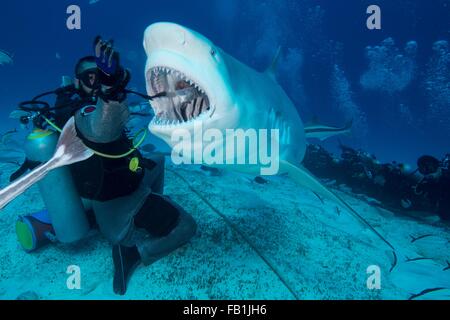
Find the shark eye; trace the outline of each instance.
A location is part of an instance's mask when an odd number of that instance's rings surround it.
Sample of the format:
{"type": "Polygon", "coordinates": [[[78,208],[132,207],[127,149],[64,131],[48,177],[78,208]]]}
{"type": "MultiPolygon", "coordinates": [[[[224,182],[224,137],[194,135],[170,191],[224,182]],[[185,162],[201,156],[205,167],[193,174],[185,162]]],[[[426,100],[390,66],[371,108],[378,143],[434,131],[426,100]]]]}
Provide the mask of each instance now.
{"type": "Polygon", "coordinates": [[[215,57],[216,55],[216,50],[213,48],[211,48],[210,52],[211,56],[215,57]]]}

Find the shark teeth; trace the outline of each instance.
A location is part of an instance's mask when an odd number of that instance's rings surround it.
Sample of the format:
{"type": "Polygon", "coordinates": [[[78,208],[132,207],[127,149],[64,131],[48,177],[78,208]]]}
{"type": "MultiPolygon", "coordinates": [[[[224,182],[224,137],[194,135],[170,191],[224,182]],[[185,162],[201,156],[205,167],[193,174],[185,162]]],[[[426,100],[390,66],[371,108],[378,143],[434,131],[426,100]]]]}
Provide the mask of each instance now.
{"type": "Polygon", "coordinates": [[[215,106],[211,106],[208,111],[203,113],[198,116],[187,121],[172,120],[162,119],[157,116],[156,116],[151,120],[150,125],[151,127],[156,128],[154,127],[165,128],[173,128],[185,126],[190,125],[197,121],[202,121],[211,118],[215,111],[215,106]]]}
{"type": "Polygon", "coordinates": [[[188,123],[199,119],[203,116],[207,116],[212,109],[209,97],[204,89],[194,80],[193,80],[180,71],[166,66],[157,66],[148,69],[146,74],[147,82],[148,94],[152,96],[162,93],[167,94],[151,101],[151,105],[154,110],[155,118],[154,124],[160,126],[174,127],[184,123],[188,123]]]}
{"type": "Polygon", "coordinates": [[[185,81],[190,85],[193,86],[202,93],[205,94],[205,90],[197,83],[181,72],[177,70],[173,69],[169,67],[159,66],[150,69],[150,74],[159,74],[163,73],[166,75],[174,75],[178,78],[185,81]]]}

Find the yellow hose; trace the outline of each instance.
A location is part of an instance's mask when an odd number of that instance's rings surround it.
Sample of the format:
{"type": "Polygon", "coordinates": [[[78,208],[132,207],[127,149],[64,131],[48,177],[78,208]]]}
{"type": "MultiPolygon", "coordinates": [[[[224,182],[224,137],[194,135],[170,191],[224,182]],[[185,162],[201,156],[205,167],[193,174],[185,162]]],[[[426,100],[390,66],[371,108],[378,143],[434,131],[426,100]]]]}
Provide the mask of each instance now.
{"type": "MultiPolygon", "coordinates": [[[[91,149],[93,153],[99,156],[110,159],[119,159],[124,158],[128,156],[138,149],[143,143],[145,140],[147,136],[147,130],[148,129],[144,128],[137,132],[133,139],[133,148],[132,148],[127,152],[123,154],[117,155],[113,155],[102,153],[98,151],[91,149]],[[141,134],[142,136],[138,143],[135,144],[136,139],[140,136],[141,134]]],[[[42,115],[43,119],[53,128],[58,132],[61,133],[62,131],[59,127],[46,117],[42,115]]]]}

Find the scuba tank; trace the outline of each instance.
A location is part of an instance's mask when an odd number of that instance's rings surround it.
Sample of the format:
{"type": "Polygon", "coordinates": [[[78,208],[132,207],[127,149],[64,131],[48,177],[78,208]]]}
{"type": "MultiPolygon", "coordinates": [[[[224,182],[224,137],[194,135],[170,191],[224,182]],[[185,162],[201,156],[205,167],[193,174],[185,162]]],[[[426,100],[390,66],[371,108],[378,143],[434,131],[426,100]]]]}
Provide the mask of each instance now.
{"type": "MultiPolygon", "coordinates": [[[[89,224],[82,201],[74,184],[69,167],[62,167],[52,171],[42,180],[38,184],[39,190],[49,215],[57,240],[64,243],[69,243],[77,241],[85,237],[89,230],[89,224]]],[[[25,145],[25,151],[27,158],[32,161],[42,162],[46,162],[52,157],[56,147],[58,139],[58,135],[53,131],[39,129],[35,129],[27,138],[25,145]]]]}

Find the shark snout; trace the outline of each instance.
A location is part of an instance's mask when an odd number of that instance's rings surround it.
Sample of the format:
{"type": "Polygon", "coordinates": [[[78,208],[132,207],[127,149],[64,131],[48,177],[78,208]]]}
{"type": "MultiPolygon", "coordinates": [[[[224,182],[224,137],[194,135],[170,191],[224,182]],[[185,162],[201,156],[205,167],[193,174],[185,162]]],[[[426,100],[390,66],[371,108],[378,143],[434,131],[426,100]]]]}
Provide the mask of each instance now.
{"type": "Polygon", "coordinates": [[[151,25],[146,29],[144,37],[144,47],[147,53],[150,54],[152,50],[162,47],[175,49],[180,48],[187,44],[187,37],[189,30],[177,24],[164,22],[160,22],[151,25]]]}

